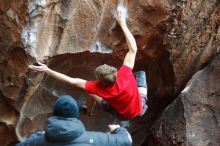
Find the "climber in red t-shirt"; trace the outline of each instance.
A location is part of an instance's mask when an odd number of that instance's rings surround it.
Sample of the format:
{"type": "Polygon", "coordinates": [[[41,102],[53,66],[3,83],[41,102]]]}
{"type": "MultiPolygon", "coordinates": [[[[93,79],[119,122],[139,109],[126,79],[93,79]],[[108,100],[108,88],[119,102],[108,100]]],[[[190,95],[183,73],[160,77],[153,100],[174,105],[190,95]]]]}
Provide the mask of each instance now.
{"type": "Polygon", "coordinates": [[[124,33],[127,43],[129,49],[124,59],[123,64],[118,71],[113,67],[105,64],[100,66],[96,68],[95,72],[97,81],[87,81],[83,79],[77,78],[72,78],[65,75],[57,72],[50,69],[45,65],[39,62],[39,66],[30,65],[29,67],[34,70],[43,71],[57,79],[67,82],[85,90],[90,93],[92,97],[108,111],[112,113],[121,120],[133,119],[139,115],[143,115],[147,108],[146,102],[147,100],[147,86],[145,72],[141,71],[135,74],[131,73],[134,66],[137,49],[136,41],[126,25],[125,13],[119,9],[118,10],[116,16],[116,20],[121,27],[124,33]]]}

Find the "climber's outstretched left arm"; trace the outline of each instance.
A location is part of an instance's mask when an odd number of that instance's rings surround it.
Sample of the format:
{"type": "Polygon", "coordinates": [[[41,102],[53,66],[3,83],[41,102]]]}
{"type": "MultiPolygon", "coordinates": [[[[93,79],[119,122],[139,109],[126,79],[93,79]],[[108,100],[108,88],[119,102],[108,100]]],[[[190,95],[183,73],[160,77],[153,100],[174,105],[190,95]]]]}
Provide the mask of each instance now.
{"type": "Polygon", "coordinates": [[[34,65],[30,65],[29,68],[30,68],[37,71],[45,72],[49,75],[57,79],[71,84],[82,89],[85,89],[86,80],[78,78],[73,78],[61,73],[55,71],[47,67],[45,64],[38,62],[39,66],[34,65]]]}

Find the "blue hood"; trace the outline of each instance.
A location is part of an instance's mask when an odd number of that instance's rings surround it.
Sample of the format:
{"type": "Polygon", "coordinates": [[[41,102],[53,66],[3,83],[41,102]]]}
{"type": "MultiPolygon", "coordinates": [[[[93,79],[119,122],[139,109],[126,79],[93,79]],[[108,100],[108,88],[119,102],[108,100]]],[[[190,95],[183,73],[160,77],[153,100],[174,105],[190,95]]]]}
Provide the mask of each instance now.
{"type": "Polygon", "coordinates": [[[52,116],[54,117],[49,118],[48,121],[45,133],[45,137],[50,141],[57,142],[64,142],[71,141],[80,136],[85,132],[85,129],[83,125],[78,119],[74,118],[67,118],[52,116]]]}

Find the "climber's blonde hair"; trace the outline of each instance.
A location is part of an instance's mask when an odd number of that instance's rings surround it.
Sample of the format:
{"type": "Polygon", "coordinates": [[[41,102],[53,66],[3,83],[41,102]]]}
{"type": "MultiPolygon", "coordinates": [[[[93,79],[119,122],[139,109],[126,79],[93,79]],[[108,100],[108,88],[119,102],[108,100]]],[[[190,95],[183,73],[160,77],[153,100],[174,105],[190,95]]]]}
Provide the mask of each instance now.
{"type": "Polygon", "coordinates": [[[117,69],[114,67],[104,64],[99,66],[98,66],[95,71],[96,78],[102,83],[107,86],[113,86],[115,82],[117,74],[117,69]]]}

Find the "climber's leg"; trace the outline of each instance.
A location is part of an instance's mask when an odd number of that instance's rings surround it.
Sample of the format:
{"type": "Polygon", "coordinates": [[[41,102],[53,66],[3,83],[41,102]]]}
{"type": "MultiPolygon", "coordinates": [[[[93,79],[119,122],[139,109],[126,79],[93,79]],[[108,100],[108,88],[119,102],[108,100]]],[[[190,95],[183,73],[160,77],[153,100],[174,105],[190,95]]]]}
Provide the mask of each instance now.
{"type": "Polygon", "coordinates": [[[101,103],[102,98],[98,96],[91,94],[90,93],[86,100],[86,103],[83,103],[82,107],[81,105],[81,111],[85,114],[90,116],[94,115],[93,110],[94,112],[94,108],[96,104],[96,102],[101,103]]]}
{"type": "Polygon", "coordinates": [[[144,115],[144,114],[146,111],[148,107],[147,104],[147,91],[148,87],[147,89],[146,73],[143,71],[138,71],[140,72],[136,72],[135,75],[134,73],[138,87],[139,93],[141,94],[142,100],[142,107],[143,109],[141,114],[140,115],[140,116],[144,115]]]}
{"type": "Polygon", "coordinates": [[[110,113],[114,116],[121,121],[122,121],[129,120],[121,116],[118,112],[114,110],[111,106],[106,100],[102,99],[101,104],[101,105],[105,111],[110,113]]]}

